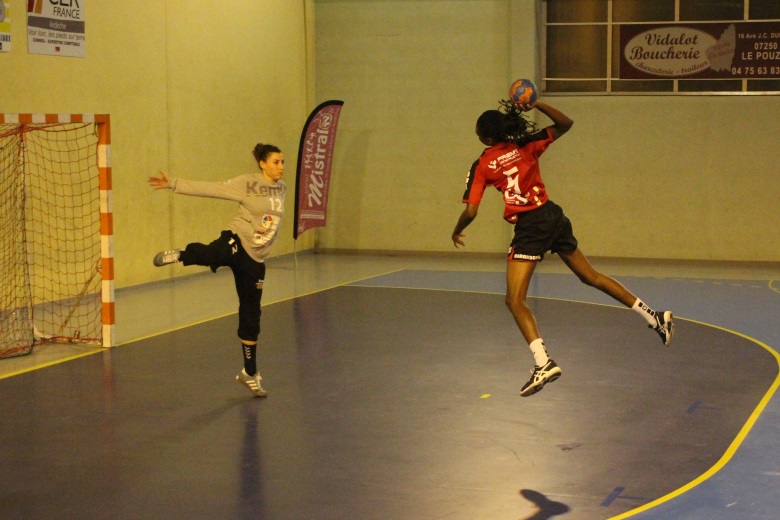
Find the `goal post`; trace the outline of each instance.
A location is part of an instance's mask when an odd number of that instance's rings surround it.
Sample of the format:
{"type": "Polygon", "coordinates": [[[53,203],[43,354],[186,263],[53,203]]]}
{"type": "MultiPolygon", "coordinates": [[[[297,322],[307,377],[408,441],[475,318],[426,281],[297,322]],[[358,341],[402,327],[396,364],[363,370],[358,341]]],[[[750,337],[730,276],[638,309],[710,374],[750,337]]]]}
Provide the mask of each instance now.
{"type": "Polygon", "coordinates": [[[110,347],[115,346],[114,271],[110,117],[106,114],[0,114],[0,275],[3,281],[0,291],[0,358],[29,354],[36,343],[49,342],[87,343],[110,347]]]}

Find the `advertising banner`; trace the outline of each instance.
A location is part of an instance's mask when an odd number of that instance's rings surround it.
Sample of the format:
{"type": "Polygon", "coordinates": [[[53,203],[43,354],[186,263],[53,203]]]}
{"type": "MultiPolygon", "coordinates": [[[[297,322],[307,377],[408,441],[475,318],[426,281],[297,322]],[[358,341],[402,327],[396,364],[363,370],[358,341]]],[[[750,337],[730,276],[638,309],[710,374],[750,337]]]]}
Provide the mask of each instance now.
{"type": "Polygon", "coordinates": [[[296,194],[293,238],[296,239],[309,228],[325,227],[332,160],[338,123],[343,101],[331,100],[322,103],[311,113],[304,127],[300,141],[296,180],[296,194]]]}
{"type": "Polygon", "coordinates": [[[0,0],[0,52],[9,52],[11,49],[11,30],[10,7],[9,2],[0,0]]]}
{"type": "Polygon", "coordinates": [[[75,57],[85,57],[85,32],[84,5],[87,0],[27,0],[28,52],[34,54],[40,54],[75,57]]]}
{"type": "Polygon", "coordinates": [[[620,27],[620,79],[771,79],[780,78],[780,22],[728,22],[726,23],[624,25],[620,27]]]}

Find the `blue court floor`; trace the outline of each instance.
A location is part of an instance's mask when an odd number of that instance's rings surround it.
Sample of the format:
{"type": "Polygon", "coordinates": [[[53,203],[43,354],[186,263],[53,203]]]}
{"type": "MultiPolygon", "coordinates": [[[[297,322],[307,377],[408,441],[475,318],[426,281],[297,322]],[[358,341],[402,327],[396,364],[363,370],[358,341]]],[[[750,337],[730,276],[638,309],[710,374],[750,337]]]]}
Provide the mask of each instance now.
{"type": "Polygon", "coordinates": [[[775,267],[593,261],[656,309],[671,309],[678,318],[678,335],[669,350],[629,312],[578,280],[554,260],[541,264],[530,290],[551,355],[564,367],[564,377],[529,399],[516,397],[532,361],[501,301],[504,290],[503,258],[456,255],[441,257],[307,254],[270,260],[264,300],[264,334],[279,345],[259,357],[270,395],[266,401],[253,399],[231,380],[238,353],[220,346],[234,331],[235,305],[229,273],[205,274],[117,292],[117,332],[121,345],[111,350],[50,346],[24,358],[0,361],[4,424],[0,439],[0,518],[150,518],[161,512],[168,518],[455,518],[516,519],[591,518],[775,520],[780,510],[780,405],[776,394],[780,361],[780,272],[775,267]],[[177,375],[176,366],[185,366],[198,384],[190,390],[177,375]],[[650,426],[632,434],[631,428],[649,417],[650,426]]]}
{"type": "MultiPolygon", "coordinates": [[[[715,520],[771,520],[780,518],[780,448],[780,398],[776,394],[780,379],[776,376],[766,388],[766,392],[741,430],[715,464],[683,486],[640,507],[611,518],[715,520]]],[[[774,372],[778,370],[780,342],[780,280],[754,280],[620,276],[619,280],[647,302],[663,302],[663,308],[673,309],[677,317],[710,325],[728,331],[738,337],[746,337],[770,353],[774,372]]],[[[363,282],[364,284],[450,290],[504,292],[504,279],[492,273],[434,273],[422,271],[403,271],[363,282]]],[[[613,305],[613,301],[598,292],[581,284],[571,274],[540,274],[529,293],[538,297],[613,305]]],[[[676,366],[672,370],[686,373],[695,380],[699,369],[695,366],[676,366]]],[[[738,373],[742,367],[737,363],[722,367],[724,381],[728,380],[728,373],[738,373]]],[[[658,380],[659,394],[663,394],[664,380],[658,380]]],[[[672,348],[684,349],[685,345],[678,342],[672,348]]],[[[616,487],[618,497],[622,490],[616,487]]]]}

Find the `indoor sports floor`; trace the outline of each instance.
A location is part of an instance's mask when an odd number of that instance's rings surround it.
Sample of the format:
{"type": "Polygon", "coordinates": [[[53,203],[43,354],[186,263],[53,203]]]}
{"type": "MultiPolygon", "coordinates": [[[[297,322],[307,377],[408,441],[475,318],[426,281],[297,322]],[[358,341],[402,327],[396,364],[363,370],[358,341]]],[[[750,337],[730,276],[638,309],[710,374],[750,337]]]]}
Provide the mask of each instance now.
{"type": "Polygon", "coordinates": [[[579,282],[554,256],[543,261],[530,288],[531,302],[551,355],[562,368],[563,377],[527,399],[517,392],[528,377],[533,360],[503,303],[504,261],[500,255],[379,256],[306,253],[270,259],[266,277],[259,362],[268,399],[256,399],[233,379],[241,367],[232,279],[228,270],[117,291],[117,335],[120,345],[109,350],[72,346],[42,346],[30,356],[0,361],[0,450],[0,519],[94,519],[183,518],[342,519],[682,519],[777,520],[780,509],[780,403],[777,395],[780,341],[780,271],[776,266],[594,261],[598,269],[614,276],[655,309],[675,311],[677,331],[668,349],[640,317],[579,282]]]}

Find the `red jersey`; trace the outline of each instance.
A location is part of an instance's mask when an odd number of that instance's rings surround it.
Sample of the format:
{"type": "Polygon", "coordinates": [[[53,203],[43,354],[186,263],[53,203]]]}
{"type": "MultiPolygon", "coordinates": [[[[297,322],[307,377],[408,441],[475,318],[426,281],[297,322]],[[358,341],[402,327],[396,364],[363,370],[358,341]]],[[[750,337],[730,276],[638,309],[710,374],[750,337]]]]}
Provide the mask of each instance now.
{"type": "Polygon", "coordinates": [[[487,148],[472,166],[467,179],[467,185],[463,198],[464,203],[479,205],[487,186],[492,186],[502,193],[505,205],[504,219],[511,223],[516,222],[518,213],[534,210],[546,203],[548,196],[539,169],[538,159],[553,140],[549,128],[529,136],[529,140],[521,146],[513,143],[501,143],[487,148]]]}

